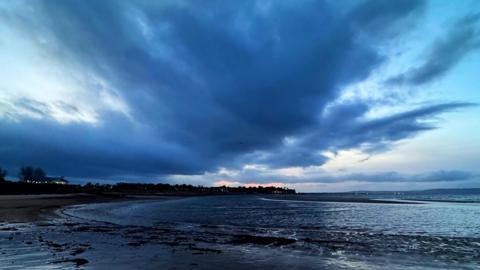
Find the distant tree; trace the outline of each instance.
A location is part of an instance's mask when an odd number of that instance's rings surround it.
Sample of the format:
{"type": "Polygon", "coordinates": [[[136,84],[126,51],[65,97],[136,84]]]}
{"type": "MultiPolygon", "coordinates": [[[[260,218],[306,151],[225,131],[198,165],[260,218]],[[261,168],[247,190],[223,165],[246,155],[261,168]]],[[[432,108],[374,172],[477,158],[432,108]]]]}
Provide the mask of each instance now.
{"type": "Polygon", "coordinates": [[[6,174],[7,176],[7,171],[2,169],[1,167],[0,170],[0,182],[4,182],[5,180],[6,174]]]}
{"type": "Polygon", "coordinates": [[[95,186],[90,182],[89,182],[83,186],[88,189],[91,189],[95,186]]]}
{"type": "Polygon", "coordinates": [[[20,169],[20,180],[22,181],[33,180],[34,170],[34,168],[30,166],[25,166],[20,169]]]}
{"type": "Polygon", "coordinates": [[[46,174],[44,170],[41,168],[36,168],[33,172],[33,178],[37,180],[44,180],[46,178],[46,174]]]}
{"type": "Polygon", "coordinates": [[[43,180],[46,178],[46,174],[44,170],[41,168],[34,168],[31,166],[25,166],[20,169],[20,179],[21,181],[34,180],[43,180]]]}

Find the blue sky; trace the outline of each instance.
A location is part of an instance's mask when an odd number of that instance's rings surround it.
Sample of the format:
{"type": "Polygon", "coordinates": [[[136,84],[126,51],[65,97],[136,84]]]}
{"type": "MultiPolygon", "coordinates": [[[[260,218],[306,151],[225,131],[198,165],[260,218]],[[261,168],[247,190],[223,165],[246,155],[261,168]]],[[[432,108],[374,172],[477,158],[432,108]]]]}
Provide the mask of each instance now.
{"type": "Polygon", "coordinates": [[[64,175],[79,182],[94,181],[104,182],[127,181],[186,183],[197,185],[239,185],[272,184],[293,187],[301,191],[395,190],[453,187],[480,187],[480,84],[477,79],[480,68],[480,3],[476,1],[425,1],[413,0],[391,1],[197,1],[50,1],[4,1],[0,5],[0,166],[7,169],[13,178],[21,165],[41,166],[53,175],[64,175]]]}

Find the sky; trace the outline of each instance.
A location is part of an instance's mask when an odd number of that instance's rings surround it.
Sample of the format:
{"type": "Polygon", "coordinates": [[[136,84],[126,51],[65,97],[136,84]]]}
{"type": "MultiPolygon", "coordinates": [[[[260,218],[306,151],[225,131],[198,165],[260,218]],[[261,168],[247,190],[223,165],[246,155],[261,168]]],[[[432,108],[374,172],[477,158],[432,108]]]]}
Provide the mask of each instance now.
{"type": "Polygon", "coordinates": [[[17,178],[19,167],[29,165],[43,168],[51,175],[65,176],[77,183],[93,182],[110,183],[121,181],[202,185],[270,185],[290,187],[302,192],[328,192],[362,190],[399,190],[480,187],[480,53],[480,2],[475,0],[321,1],[299,0],[271,1],[229,1],[219,0],[197,1],[91,1],[69,0],[25,1],[0,1],[0,166],[8,171],[10,179],[17,178]]]}

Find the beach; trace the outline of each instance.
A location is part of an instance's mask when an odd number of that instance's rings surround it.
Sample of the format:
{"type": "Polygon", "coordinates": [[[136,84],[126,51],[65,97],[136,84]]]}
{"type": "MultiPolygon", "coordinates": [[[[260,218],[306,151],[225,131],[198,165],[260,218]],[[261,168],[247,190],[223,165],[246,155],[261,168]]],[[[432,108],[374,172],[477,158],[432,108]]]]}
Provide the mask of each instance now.
{"type": "Polygon", "coordinates": [[[48,194],[44,195],[0,195],[0,222],[33,222],[43,220],[50,218],[54,215],[55,210],[69,205],[102,202],[119,200],[119,198],[102,196],[87,194],[48,194]]]}
{"type": "MultiPolygon", "coordinates": [[[[0,195],[0,222],[31,222],[43,220],[50,218],[55,214],[55,210],[71,205],[119,201],[144,199],[148,198],[153,199],[164,199],[170,197],[162,196],[128,196],[112,195],[108,196],[94,195],[85,193],[83,194],[55,194],[33,195],[0,195]]],[[[398,202],[386,200],[373,200],[362,198],[347,198],[331,197],[317,199],[317,201],[330,202],[386,203],[412,203],[410,202],[398,202]]],[[[277,200],[303,200],[312,199],[305,196],[292,195],[290,196],[283,195],[272,197],[277,200]]]]}
{"type": "Polygon", "coordinates": [[[475,218],[477,205],[439,203],[435,204],[412,204],[341,202],[308,201],[277,199],[273,196],[222,196],[137,198],[107,198],[100,196],[82,194],[70,195],[6,196],[1,198],[0,239],[0,269],[224,269],[226,264],[231,269],[464,269],[478,269],[480,239],[476,231],[479,225],[475,218]],[[445,217],[451,216],[450,211],[465,211],[462,224],[468,224],[462,232],[451,230],[457,225],[455,220],[447,221],[445,217]],[[416,216],[418,224],[406,221],[416,216]],[[441,220],[445,228],[436,228],[441,220]],[[437,211],[428,217],[425,213],[437,211]],[[424,219],[418,213],[424,213],[424,219]]]}

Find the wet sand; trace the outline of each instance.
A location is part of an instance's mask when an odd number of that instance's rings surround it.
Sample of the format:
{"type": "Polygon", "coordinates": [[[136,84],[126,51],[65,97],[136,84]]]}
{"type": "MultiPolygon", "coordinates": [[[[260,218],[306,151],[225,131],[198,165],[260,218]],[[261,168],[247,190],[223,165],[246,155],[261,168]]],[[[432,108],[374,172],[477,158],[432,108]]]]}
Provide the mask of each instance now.
{"type": "Polygon", "coordinates": [[[33,222],[48,219],[54,216],[55,210],[71,205],[106,202],[110,202],[124,200],[134,200],[134,197],[110,196],[105,196],[86,194],[48,194],[44,195],[0,195],[0,222],[33,222]]]}
{"type": "MultiPolygon", "coordinates": [[[[370,241],[377,241],[367,232],[355,234],[348,232],[333,231],[318,232],[318,239],[274,236],[259,232],[253,232],[253,228],[246,228],[244,232],[229,233],[224,227],[204,224],[194,229],[191,224],[160,224],[152,226],[120,225],[108,222],[89,220],[69,214],[68,210],[87,206],[74,206],[80,204],[128,200],[133,200],[137,198],[106,197],[83,194],[73,195],[50,195],[0,196],[0,269],[162,269],[251,269],[413,269],[473,269],[479,265],[469,263],[477,258],[464,257],[458,264],[451,265],[449,255],[441,261],[425,260],[430,250],[414,255],[407,253],[403,255],[387,251],[398,236],[389,236],[391,239],[385,241],[388,245],[376,251],[370,241]],[[385,257],[381,255],[384,251],[390,255],[385,257]]],[[[407,246],[413,243],[408,236],[401,244],[407,246]]],[[[417,241],[424,241],[416,236],[417,241]]]]}
{"type": "Polygon", "coordinates": [[[219,230],[210,233],[207,227],[205,231],[194,233],[173,227],[169,228],[159,228],[136,226],[122,226],[99,222],[87,222],[70,217],[31,223],[0,224],[0,269],[114,269],[233,269],[297,269],[302,270],[325,269],[341,270],[350,269],[386,269],[399,270],[409,269],[413,270],[454,269],[475,269],[448,265],[441,262],[421,262],[422,258],[391,256],[387,259],[382,257],[368,255],[364,252],[359,255],[346,257],[343,252],[341,243],[327,243],[323,252],[300,252],[295,249],[297,240],[278,237],[265,237],[249,235],[238,235],[226,241],[219,230]]]}

